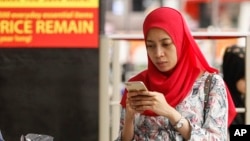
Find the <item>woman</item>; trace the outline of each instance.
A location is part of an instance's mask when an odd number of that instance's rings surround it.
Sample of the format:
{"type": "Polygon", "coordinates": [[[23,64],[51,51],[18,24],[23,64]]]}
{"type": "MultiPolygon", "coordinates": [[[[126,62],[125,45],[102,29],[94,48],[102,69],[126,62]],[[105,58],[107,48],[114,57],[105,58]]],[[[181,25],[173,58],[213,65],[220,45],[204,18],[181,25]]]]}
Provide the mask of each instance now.
{"type": "MultiPolygon", "coordinates": [[[[240,47],[236,45],[232,45],[226,49],[224,53],[223,58],[222,68],[223,78],[227,85],[231,94],[233,101],[236,107],[243,108],[245,108],[245,96],[246,90],[245,71],[245,49],[244,47],[240,47]]],[[[232,124],[245,124],[245,114],[243,113],[238,113],[232,124]]]]}
{"type": "Polygon", "coordinates": [[[143,30],[148,59],[148,68],[130,79],[129,81],[143,81],[149,91],[134,91],[130,92],[126,91],[123,96],[121,102],[122,107],[120,123],[120,133],[117,140],[127,141],[136,140],[150,140],[154,141],[177,140],[217,140],[222,141],[227,139],[227,129],[235,115],[235,108],[222,78],[218,74],[214,74],[212,80],[208,104],[210,108],[206,115],[206,119],[203,119],[204,101],[204,83],[207,77],[211,73],[219,73],[216,69],[210,67],[199,49],[188,28],[180,12],[174,9],[166,7],[162,7],[154,10],[147,15],[143,24],[143,30]]]}

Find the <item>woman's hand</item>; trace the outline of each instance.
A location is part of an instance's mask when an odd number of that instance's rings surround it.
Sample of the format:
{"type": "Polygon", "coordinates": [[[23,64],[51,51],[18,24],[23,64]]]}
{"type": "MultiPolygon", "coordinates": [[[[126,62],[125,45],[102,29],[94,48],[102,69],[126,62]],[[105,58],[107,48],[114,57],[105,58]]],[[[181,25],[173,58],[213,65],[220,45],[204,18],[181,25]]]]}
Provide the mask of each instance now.
{"type": "Polygon", "coordinates": [[[134,117],[134,116],[138,111],[135,110],[132,106],[131,96],[137,95],[137,92],[135,91],[133,92],[129,92],[127,93],[126,106],[126,115],[131,116],[129,117],[134,117]]]}
{"type": "Polygon", "coordinates": [[[146,91],[138,91],[129,94],[128,102],[131,108],[136,111],[140,113],[145,112],[143,111],[148,110],[152,111],[158,115],[166,116],[169,114],[170,114],[172,108],[167,102],[163,94],[158,92],[146,91]]]}

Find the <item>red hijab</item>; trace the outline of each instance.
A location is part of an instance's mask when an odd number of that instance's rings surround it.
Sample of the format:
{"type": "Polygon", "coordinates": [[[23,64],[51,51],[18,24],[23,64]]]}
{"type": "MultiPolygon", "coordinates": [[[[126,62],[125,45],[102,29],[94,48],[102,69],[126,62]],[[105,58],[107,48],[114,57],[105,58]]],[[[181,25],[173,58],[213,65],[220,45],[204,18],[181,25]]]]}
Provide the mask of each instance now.
{"type": "MultiPolygon", "coordinates": [[[[143,81],[149,90],[161,92],[165,95],[166,100],[171,106],[175,107],[187,96],[191,89],[195,81],[199,75],[201,71],[207,71],[211,73],[218,73],[217,69],[210,67],[205,58],[201,52],[186,24],[180,12],[172,8],[165,7],[161,7],[156,9],[149,13],[145,19],[143,26],[144,40],[148,32],[152,28],[159,28],[164,30],[168,33],[176,47],[177,53],[178,62],[174,69],[168,72],[161,72],[156,68],[148,56],[148,69],[147,69],[130,79],[129,81],[143,81]]],[[[228,91],[229,115],[229,124],[232,121],[236,113],[235,108],[230,95],[228,91]]],[[[126,105],[126,97],[127,91],[125,91],[124,95],[121,101],[121,104],[124,108],[126,105]]],[[[144,115],[155,116],[156,114],[151,111],[145,111],[144,115]]]]}

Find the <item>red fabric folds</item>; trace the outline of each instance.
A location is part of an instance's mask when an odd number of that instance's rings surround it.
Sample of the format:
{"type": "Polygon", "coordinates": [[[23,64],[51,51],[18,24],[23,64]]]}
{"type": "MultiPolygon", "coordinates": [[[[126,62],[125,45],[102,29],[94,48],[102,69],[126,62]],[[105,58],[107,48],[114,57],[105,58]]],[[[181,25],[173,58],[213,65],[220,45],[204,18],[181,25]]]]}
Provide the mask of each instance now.
{"type": "MultiPolygon", "coordinates": [[[[152,28],[160,28],[164,30],[168,33],[176,47],[177,51],[178,62],[175,68],[171,71],[162,73],[154,66],[149,57],[148,58],[148,68],[128,81],[133,81],[138,80],[143,81],[149,90],[161,92],[165,95],[166,100],[170,105],[174,107],[184,99],[187,95],[192,87],[194,83],[201,71],[207,71],[211,73],[218,73],[218,70],[210,66],[201,52],[183,18],[180,12],[172,8],[165,7],[161,7],[154,10],[146,16],[143,26],[143,30],[144,38],[146,38],[147,32],[152,28]]],[[[231,123],[236,114],[234,105],[231,98],[230,94],[228,92],[229,114],[229,123],[231,123]]],[[[121,101],[121,105],[125,107],[126,105],[126,95],[127,91],[125,91],[124,95],[121,101]]],[[[156,114],[151,111],[145,111],[144,114],[146,115],[155,116],[156,114]]]]}

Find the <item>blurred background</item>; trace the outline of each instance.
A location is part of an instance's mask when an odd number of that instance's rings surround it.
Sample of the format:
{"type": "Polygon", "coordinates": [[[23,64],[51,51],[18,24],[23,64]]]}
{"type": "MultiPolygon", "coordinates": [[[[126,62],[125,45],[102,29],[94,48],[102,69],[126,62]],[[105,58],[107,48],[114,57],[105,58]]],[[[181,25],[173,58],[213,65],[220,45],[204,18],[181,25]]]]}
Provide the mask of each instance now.
{"type": "Polygon", "coordinates": [[[0,38],[26,36],[18,31],[25,28],[11,23],[23,23],[21,21],[36,22],[36,17],[32,17],[34,13],[46,13],[53,18],[42,19],[49,22],[45,27],[44,34],[36,34],[34,28],[27,36],[33,37],[32,43],[16,42],[5,43],[0,42],[0,130],[5,141],[18,141],[21,136],[29,133],[46,134],[54,137],[54,141],[114,141],[119,132],[120,102],[125,82],[132,76],[145,68],[147,64],[146,51],[142,34],[142,23],[146,15],[157,7],[164,6],[172,7],[180,11],[184,16],[201,50],[211,65],[221,70],[222,56],[227,47],[236,44],[244,48],[249,45],[250,39],[250,0],[1,0],[0,5],[0,38]],[[87,28],[89,21],[89,34],[83,30],[75,31],[75,25],[70,26],[64,30],[72,29],[72,33],[60,32],[52,29],[60,29],[64,24],[51,27],[54,22],[58,23],[59,19],[72,21],[74,23],[84,20],[87,28]],[[66,17],[74,12],[83,15],[76,18],[66,17]],[[8,16],[11,12],[17,14],[15,18],[8,16]],[[30,19],[24,19],[22,15],[31,16],[30,19]],[[76,6],[69,5],[72,1],[76,6]],[[15,28],[17,32],[11,31],[15,28]]]}
{"type": "MultiPolygon", "coordinates": [[[[183,14],[185,19],[201,50],[210,64],[220,70],[221,76],[223,54],[227,47],[235,45],[245,48],[249,43],[246,38],[247,34],[250,30],[250,8],[250,0],[131,0],[127,1],[121,0],[107,0],[105,1],[101,1],[102,7],[101,13],[103,14],[104,24],[102,24],[104,31],[104,35],[106,35],[108,39],[111,39],[111,43],[107,44],[111,48],[108,52],[110,57],[109,60],[110,68],[109,83],[110,113],[111,113],[108,118],[110,121],[109,139],[113,140],[117,137],[119,128],[119,114],[120,110],[119,104],[122,93],[124,89],[124,84],[130,77],[146,68],[147,60],[146,51],[142,36],[142,24],[145,17],[148,13],[158,7],[167,6],[177,9],[183,14]]],[[[102,123],[100,120],[100,130],[102,130],[102,123]]],[[[99,135],[102,137],[102,131],[99,135]]],[[[101,111],[99,116],[102,116],[101,111]]],[[[246,109],[241,109],[238,111],[246,109]]]]}
{"type": "MultiPolygon", "coordinates": [[[[149,11],[161,6],[169,6],[179,10],[183,13],[188,24],[188,25],[192,32],[245,32],[250,31],[250,18],[249,11],[250,4],[249,0],[132,0],[128,1],[118,0],[106,0],[105,2],[101,2],[106,5],[105,12],[105,21],[105,34],[142,34],[142,24],[143,20],[149,11]]],[[[126,71],[141,69],[145,65],[147,60],[145,55],[144,42],[135,40],[137,41],[131,41],[121,42],[121,49],[120,60],[123,66],[127,73],[131,73],[126,71]]],[[[240,38],[234,38],[232,39],[197,40],[197,42],[200,46],[206,57],[211,64],[219,69],[221,64],[221,57],[226,47],[227,47],[233,44],[237,44],[241,46],[245,46],[245,40],[240,38]]]]}

